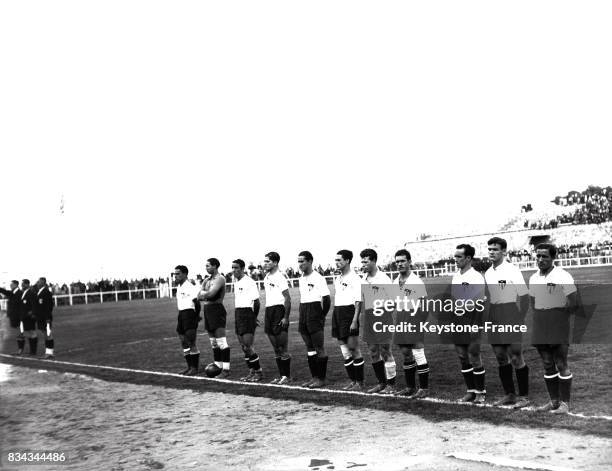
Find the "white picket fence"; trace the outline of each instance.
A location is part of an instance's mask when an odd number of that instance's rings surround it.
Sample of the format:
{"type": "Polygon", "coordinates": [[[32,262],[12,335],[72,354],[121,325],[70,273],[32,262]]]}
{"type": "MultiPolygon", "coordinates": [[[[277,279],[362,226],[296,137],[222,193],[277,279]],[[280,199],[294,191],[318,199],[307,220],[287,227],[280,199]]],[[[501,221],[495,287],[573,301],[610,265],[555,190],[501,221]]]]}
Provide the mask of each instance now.
{"type": "MultiPolygon", "coordinates": [[[[129,301],[147,299],[173,298],[177,287],[170,288],[167,284],[161,287],[126,290],[120,290],[99,292],[72,293],[60,295],[54,295],[55,306],[67,305],[129,301]]],[[[576,268],[583,268],[597,266],[612,266],[612,256],[583,257],[555,260],[557,266],[576,268]]],[[[442,267],[424,269],[416,267],[413,271],[423,278],[437,277],[451,274],[456,271],[455,263],[449,263],[442,267]]],[[[533,270],[537,268],[536,261],[514,262],[523,271],[533,270]]],[[[299,278],[291,278],[290,282],[293,287],[298,287],[299,278]]],[[[1,299],[0,304],[0,309],[6,310],[6,299],[1,299]]],[[[227,283],[227,292],[233,292],[233,283],[227,283]]],[[[326,276],[328,283],[332,283],[336,276],[326,276]]],[[[257,281],[259,288],[263,290],[263,281],[257,281]]],[[[399,272],[385,272],[392,277],[399,272]]]]}

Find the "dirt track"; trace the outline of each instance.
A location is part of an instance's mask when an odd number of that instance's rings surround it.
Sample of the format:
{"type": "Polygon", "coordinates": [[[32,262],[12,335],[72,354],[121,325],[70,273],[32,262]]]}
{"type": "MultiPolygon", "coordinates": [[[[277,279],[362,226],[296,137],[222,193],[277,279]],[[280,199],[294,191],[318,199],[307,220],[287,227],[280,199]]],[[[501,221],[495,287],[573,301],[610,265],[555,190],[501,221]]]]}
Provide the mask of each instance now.
{"type": "MultiPolygon", "coordinates": [[[[557,431],[494,426],[469,421],[432,423],[412,415],[343,407],[334,407],[260,398],[106,382],[85,376],[8,366],[0,363],[0,377],[3,370],[6,377],[1,386],[0,427],[3,451],[14,449],[60,450],[67,452],[68,464],[59,469],[135,470],[140,469],[236,469],[303,470],[382,469],[388,470],[451,469],[489,469],[488,465],[447,458],[447,453],[466,452],[522,460],[577,469],[608,470],[612,461],[612,440],[557,431]]],[[[38,465],[30,469],[57,469],[38,465]]],[[[22,465],[14,469],[29,469],[22,465]]]]}

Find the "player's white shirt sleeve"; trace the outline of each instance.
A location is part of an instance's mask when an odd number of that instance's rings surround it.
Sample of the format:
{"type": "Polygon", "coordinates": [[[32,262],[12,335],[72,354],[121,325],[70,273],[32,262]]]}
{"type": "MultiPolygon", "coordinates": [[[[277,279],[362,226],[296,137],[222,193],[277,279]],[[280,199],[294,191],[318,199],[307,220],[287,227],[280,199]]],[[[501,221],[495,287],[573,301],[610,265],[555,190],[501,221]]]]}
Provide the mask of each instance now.
{"type": "Polygon", "coordinates": [[[410,284],[415,286],[416,295],[418,298],[427,297],[427,293],[426,286],[422,279],[417,275],[413,272],[411,274],[410,280],[410,284]]]}
{"type": "Polygon", "coordinates": [[[512,283],[516,286],[517,296],[521,297],[528,294],[529,292],[524,279],[522,273],[518,267],[514,265],[510,265],[513,267],[513,272],[512,283]]]}
{"type": "Polygon", "coordinates": [[[249,283],[248,281],[249,287],[248,286],[249,292],[249,297],[253,300],[259,300],[260,295],[258,287],[256,282],[252,278],[248,277],[249,283]]]}
{"type": "Polygon", "coordinates": [[[326,278],[321,275],[317,272],[313,273],[317,273],[318,277],[316,278],[317,288],[318,291],[322,299],[325,296],[330,296],[330,292],[329,288],[327,284],[326,278]]]}

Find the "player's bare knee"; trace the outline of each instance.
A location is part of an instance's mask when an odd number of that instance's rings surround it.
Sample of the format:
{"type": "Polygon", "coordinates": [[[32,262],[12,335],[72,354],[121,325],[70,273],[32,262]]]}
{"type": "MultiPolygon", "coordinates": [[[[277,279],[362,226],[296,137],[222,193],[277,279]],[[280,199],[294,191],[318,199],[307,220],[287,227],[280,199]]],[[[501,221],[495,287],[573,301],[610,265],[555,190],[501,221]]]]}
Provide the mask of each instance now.
{"type": "Polygon", "coordinates": [[[469,360],[470,364],[474,367],[482,367],[482,359],[480,355],[481,354],[474,354],[470,352],[469,351],[467,357],[469,360]]]}

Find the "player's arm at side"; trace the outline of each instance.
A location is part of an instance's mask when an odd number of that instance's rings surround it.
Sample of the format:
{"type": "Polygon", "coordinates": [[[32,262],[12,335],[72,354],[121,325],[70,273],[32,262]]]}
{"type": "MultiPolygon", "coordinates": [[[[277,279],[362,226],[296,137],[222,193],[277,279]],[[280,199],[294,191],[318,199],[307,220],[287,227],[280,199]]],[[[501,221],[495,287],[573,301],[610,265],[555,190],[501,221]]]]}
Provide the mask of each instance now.
{"type": "Polygon", "coordinates": [[[355,311],[350,327],[351,335],[354,336],[358,335],[358,331],[359,321],[363,304],[362,301],[355,301],[355,311]]]}
{"type": "Polygon", "coordinates": [[[218,276],[213,282],[208,291],[202,290],[199,294],[198,299],[202,300],[206,300],[213,299],[218,295],[219,291],[225,287],[225,278],[222,276],[218,276]]]}
{"type": "Polygon", "coordinates": [[[566,297],[566,309],[570,314],[576,312],[579,303],[578,292],[573,279],[566,271],[565,275],[565,279],[563,285],[563,290],[566,297]]]}
{"type": "Polygon", "coordinates": [[[526,315],[529,308],[530,303],[529,298],[529,291],[526,284],[522,273],[518,267],[515,266],[513,283],[514,283],[517,289],[517,293],[519,298],[519,311],[524,320],[526,315]]]}
{"type": "Polygon", "coordinates": [[[328,285],[327,284],[327,279],[321,275],[320,279],[322,298],[322,308],[323,316],[326,316],[329,312],[331,305],[331,297],[328,285]]]}
{"type": "Polygon", "coordinates": [[[287,290],[286,288],[282,293],[284,298],[284,304],[285,314],[283,318],[284,319],[281,319],[280,325],[284,328],[288,326],[289,324],[289,317],[291,310],[291,299],[288,288],[287,290]]]}

